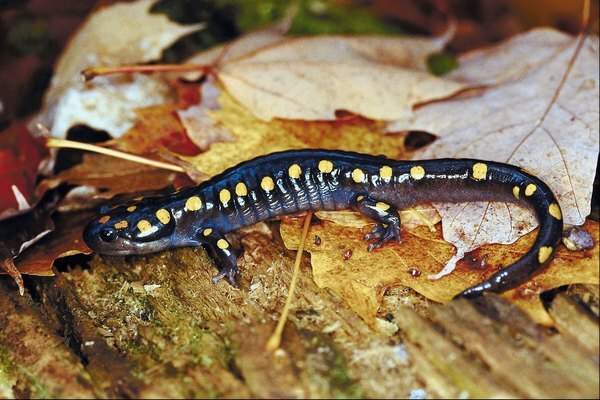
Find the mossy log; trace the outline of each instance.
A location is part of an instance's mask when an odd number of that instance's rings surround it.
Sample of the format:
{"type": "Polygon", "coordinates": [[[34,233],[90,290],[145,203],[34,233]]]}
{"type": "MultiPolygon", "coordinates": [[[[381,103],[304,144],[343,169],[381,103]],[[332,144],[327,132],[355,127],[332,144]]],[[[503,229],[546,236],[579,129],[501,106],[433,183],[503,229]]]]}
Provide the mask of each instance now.
{"type": "MultiPolygon", "coordinates": [[[[246,250],[239,290],[223,282],[213,286],[210,279],[217,269],[202,248],[187,248],[141,257],[93,257],[87,262],[61,267],[53,278],[27,278],[28,293],[22,298],[8,277],[0,277],[0,397],[279,397],[598,397],[598,318],[566,294],[559,294],[549,306],[557,324],[552,330],[535,325],[515,307],[493,295],[477,301],[454,301],[447,305],[432,304],[408,289],[388,289],[381,310],[378,332],[371,328],[331,291],[319,289],[312,280],[308,255],[304,258],[296,296],[280,350],[271,353],[264,350],[283,305],[291,277],[293,258],[277,239],[252,231],[241,238],[246,250]]],[[[597,291],[597,286],[587,286],[584,290],[597,291]]]]}

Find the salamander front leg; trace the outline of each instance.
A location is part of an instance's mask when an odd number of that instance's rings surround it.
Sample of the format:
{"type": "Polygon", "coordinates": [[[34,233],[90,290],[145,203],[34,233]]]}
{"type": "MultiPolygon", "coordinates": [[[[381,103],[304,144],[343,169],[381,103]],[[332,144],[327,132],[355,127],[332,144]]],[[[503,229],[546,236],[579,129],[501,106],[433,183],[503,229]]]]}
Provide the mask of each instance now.
{"type": "Polygon", "coordinates": [[[378,222],[379,222],[370,233],[364,236],[364,240],[376,239],[377,241],[368,245],[368,251],[372,251],[376,248],[380,248],[385,243],[394,239],[401,243],[400,226],[400,216],[396,208],[384,202],[378,201],[367,196],[362,195],[357,197],[352,207],[364,215],[378,222]]]}
{"type": "Polygon", "coordinates": [[[239,287],[235,276],[239,272],[236,262],[237,258],[230,243],[227,240],[222,234],[210,228],[207,228],[197,234],[201,243],[207,247],[209,252],[221,268],[219,273],[211,279],[214,285],[215,284],[225,277],[233,287],[239,287]]]}

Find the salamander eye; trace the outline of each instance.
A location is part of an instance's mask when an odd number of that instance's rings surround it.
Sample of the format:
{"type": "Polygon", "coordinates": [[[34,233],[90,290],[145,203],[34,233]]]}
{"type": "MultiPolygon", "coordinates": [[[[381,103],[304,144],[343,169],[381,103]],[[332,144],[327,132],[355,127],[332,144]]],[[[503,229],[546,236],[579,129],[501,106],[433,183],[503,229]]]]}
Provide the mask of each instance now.
{"type": "Polygon", "coordinates": [[[114,231],[106,229],[100,231],[99,235],[102,241],[106,242],[110,242],[114,240],[116,237],[116,235],[114,231]]]}

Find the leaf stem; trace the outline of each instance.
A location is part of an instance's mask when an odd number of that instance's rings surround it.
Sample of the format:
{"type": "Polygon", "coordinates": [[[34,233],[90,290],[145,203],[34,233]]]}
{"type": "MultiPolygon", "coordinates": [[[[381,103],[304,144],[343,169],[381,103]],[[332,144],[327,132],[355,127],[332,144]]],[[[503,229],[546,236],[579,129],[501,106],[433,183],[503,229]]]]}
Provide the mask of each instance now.
{"type": "Polygon", "coordinates": [[[96,77],[114,74],[145,73],[153,73],[157,72],[161,73],[170,72],[201,72],[206,75],[212,71],[213,67],[207,65],[185,64],[164,64],[162,65],[127,65],[116,67],[110,67],[102,66],[87,68],[81,72],[83,78],[85,82],[90,81],[96,77]]]}
{"type": "Polygon", "coordinates": [[[171,164],[150,159],[115,150],[105,148],[100,146],[69,140],[54,138],[48,138],[46,144],[47,147],[52,148],[69,148],[89,151],[114,157],[119,158],[138,163],[152,166],[177,172],[186,172],[183,168],[177,165],[171,164]]]}

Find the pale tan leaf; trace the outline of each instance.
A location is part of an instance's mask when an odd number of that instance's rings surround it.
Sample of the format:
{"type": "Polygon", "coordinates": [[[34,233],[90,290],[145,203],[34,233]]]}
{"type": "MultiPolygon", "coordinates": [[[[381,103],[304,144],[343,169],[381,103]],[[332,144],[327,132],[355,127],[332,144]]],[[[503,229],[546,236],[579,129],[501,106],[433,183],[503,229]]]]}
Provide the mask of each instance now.
{"type": "MultiPolygon", "coordinates": [[[[268,47],[284,39],[284,35],[289,27],[289,21],[285,21],[268,28],[251,32],[223,45],[217,46],[202,52],[192,57],[185,62],[188,64],[209,65],[218,66],[230,61],[268,47]]],[[[195,73],[190,73],[192,77],[195,73]]]]}
{"type": "Polygon", "coordinates": [[[218,67],[217,76],[230,94],[247,107],[258,117],[264,120],[279,118],[314,120],[334,120],[336,110],[346,110],[372,119],[391,120],[405,117],[416,104],[447,97],[469,87],[463,83],[436,77],[426,72],[425,58],[428,54],[441,50],[451,35],[451,29],[446,35],[433,39],[360,36],[356,37],[322,36],[311,38],[290,38],[224,63],[218,67]]]}
{"type": "MultiPolygon", "coordinates": [[[[425,105],[416,110],[409,119],[399,120],[389,126],[389,130],[422,130],[438,134],[440,138],[423,151],[417,154],[417,158],[461,157],[493,160],[521,166],[546,182],[557,196],[563,211],[564,223],[581,225],[590,211],[592,188],[599,145],[599,122],[598,37],[585,39],[579,49],[577,39],[555,31],[544,29],[530,32],[514,38],[496,48],[490,48],[468,55],[464,64],[454,75],[482,81],[485,75],[496,77],[484,83],[505,82],[474,95],[425,105]],[[531,59],[522,60],[523,54],[532,54],[531,59]],[[513,65],[511,72],[504,72],[513,65]]],[[[512,204],[492,203],[472,203],[468,204],[434,204],[442,216],[444,238],[457,246],[459,255],[487,243],[511,243],[537,225],[529,212],[512,204]]]]}
{"type": "Polygon", "coordinates": [[[146,62],[157,59],[161,56],[163,50],[181,37],[201,28],[199,24],[184,26],[171,22],[164,14],[150,14],[149,10],[157,0],[140,0],[132,2],[115,4],[100,9],[92,14],[73,37],[57,63],[51,86],[45,97],[44,106],[37,120],[50,129],[52,136],[64,137],[70,127],[79,123],[85,124],[94,128],[107,131],[115,136],[119,136],[132,126],[135,119],[133,109],[164,103],[169,97],[169,90],[162,78],[138,74],[131,76],[102,77],[87,83],[82,82],[80,73],[83,69],[94,66],[116,66],[146,62]]]}

